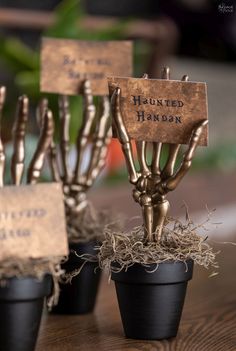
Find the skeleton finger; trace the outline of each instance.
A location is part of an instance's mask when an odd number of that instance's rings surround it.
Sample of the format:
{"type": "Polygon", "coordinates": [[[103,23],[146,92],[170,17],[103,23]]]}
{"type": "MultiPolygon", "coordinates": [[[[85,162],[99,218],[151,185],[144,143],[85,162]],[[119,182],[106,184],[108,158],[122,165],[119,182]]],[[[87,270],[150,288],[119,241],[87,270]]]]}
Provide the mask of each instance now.
{"type": "Polygon", "coordinates": [[[180,144],[169,144],[169,152],[167,161],[165,166],[162,172],[161,171],[161,176],[162,180],[164,180],[173,175],[177,156],[180,148],[180,144]]]}
{"type": "Polygon", "coordinates": [[[77,139],[77,158],[75,170],[74,175],[73,183],[77,184],[81,183],[83,178],[81,175],[81,165],[84,153],[84,151],[88,143],[89,138],[94,120],[96,111],[95,106],[93,103],[93,99],[90,82],[91,81],[85,80],[83,88],[84,108],[82,125],[79,131],[77,139]]]}
{"type": "Polygon", "coordinates": [[[151,168],[153,174],[156,175],[160,175],[161,170],[160,169],[160,160],[162,147],[162,143],[158,143],[154,142],[153,145],[153,152],[151,168]]]}
{"type": "Polygon", "coordinates": [[[4,179],[5,161],[5,154],[3,145],[1,135],[1,129],[2,113],[5,101],[6,95],[6,89],[3,85],[1,88],[0,86],[0,187],[3,187],[4,183],[4,179]]]}
{"type": "MultiPolygon", "coordinates": [[[[49,164],[52,174],[52,178],[54,182],[59,182],[61,181],[60,177],[59,168],[57,160],[57,151],[56,146],[53,140],[53,138],[48,152],[48,160],[49,164]]],[[[48,100],[44,97],[39,103],[39,104],[36,111],[36,117],[38,124],[40,128],[40,130],[43,126],[45,114],[48,108],[48,100]]]]}
{"type": "Polygon", "coordinates": [[[166,67],[163,68],[161,76],[162,79],[166,79],[169,80],[170,78],[170,68],[166,66],[166,67]]]}
{"type": "Polygon", "coordinates": [[[136,146],[138,159],[140,166],[140,171],[143,176],[145,176],[151,173],[146,161],[146,156],[147,142],[143,141],[136,141],[136,146]]]}
{"type": "Polygon", "coordinates": [[[189,79],[188,75],[184,75],[181,80],[187,82],[189,79]]]}
{"type": "Polygon", "coordinates": [[[39,102],[36,111],[36,118],[38,125],[40,129],[43,127],[45,112],[48,108],[48,99],[44,98],[42,98],[39,102]]]}
{"type": "MultiPolygon", "coordinates": [[[[158,143],[154,142],[153,145],[153,155],[151,169],[153,174],[158,175],[160,175],[161,171],[160,162],[161,159],[162,143],[158,143]]],[[[161,78],[164,79],[169,80],[170,78],[170,71],[169,67],[164,67],[162,71],[161,78]]]]}
{"type": "Polygon", "coordinates": [[[107,133],[107,138],[106,136],[105,142],[101,150],[99,161],[96,167],[93,171],[91,175],[90,182],[88,185],[88,186],[92,186],[93,184],[104,167],[106,163],[106,161],[108,150],[108,146],[110,143],[112,136],[112,128],[110,127],[107,133]]]}
{"type": "Polygon", "coordinates": [[[44,119],[44,123],[42,128],[37,147],[28,169],[27,176],[27,183],[31,184],[35,184],[37,181],[40,175],[43,165],[45,157],[45,155],[52,141],[54,129],[54,125],[52,112],[48,109],[45,113],[44,119]]]}
{"type": "MultiPolygon", "coordinates": [[[[138,159],[139,161],[141,174],[144,176],[150,174],[150,170],[147,164],[146,160],[146,156],[147,142],[143,141],[136,141],[136,147],[138,159]]],[[[146,73],[145,72],[142,78],[144,79],[148,79],[148,74],[146,73]]]]}
{"type": "Polygon", "coordinates": [[[123,153],[125,157],[127,167],[129,175],[129,179],[130,183],[135,184],[138,180],[138,175],[135,168],[132,147],[131,142],[126,130],[121,113],[120,108],[120,98],[121,92],[120,88],[116,88],[114,92],[113,93],[111,100],[111,106],[114,123],[117,131],[117,135],[120,142],[122,146],[123,153]]]}
{"type": "Polygon", "coordinates": [[[107,96],[102,97],[102,115],[98,123],[98,125],[96,133],[95,132],[93,147],[91,153],[91,157],[87,172],[85,177],[86,179],[86,184],[88,187],[92,185],[94,178],[94,173],[97,173],[96,169],[98,166],[101,156],[101,152],[106,150],[108,145],[106,143],[106,139],[110,124],[110,107],[109,100],[107,96]]]}
{"type": "Polygon", "coordinates": [[[197,125],[193,130],[190,140],[188,148],[183,158],[183,160],[179,168],[173,176],[168,179],[163,183],[162,184],[162,188],[167,192],[175,189],[179,183],[185,175],[189,169],[191,165],[194,154],[198,144],[200,138],[205,126],[208,124],[208,120],[204,120],[197,124],[197,125]]]}
{"type": "Polygon", "coordinates": [[[12,135],[13,133],[13,154],[11,162],[11,173],[13,184],[20,185],[22,178],[24,170],[25,150],[25,142],[26,126],[28,118],[29,108],[29,101],[27,96],[23,95],[18,100],[15,122],[13,128],[12,135]]]}
{"type": "Polygon", "coordinates": [[[52,172],[52,177],[54,182],[60,182],[61,180],[60,176],[58,163],[57,160],[57,149],[55,144],[53,140],[52,140],[51,144],[49,148],[48,157],[49,164],[52,172]]]}
{"type": "MultiPolygon", "coordinates": [[[[169,144],[169,152],[167,161],[165,166],[162,172],[162,180],[166,180],[169,177],[173,175],[174,171],[174,169],[178,153],[180,148],[180,144],[169,144]]],[[[183,81],[187,82],[189,78],[186,74],[182,77],[182,81],[183,81]]]]}
{"type": "Polygon", "coordinates": [[[69,104],[69,100],[67,96],[63,95],[59,97],[59,102],[60,124],[60,148],[62,164],[63,174],[63,180],[65,184],[68,184],[70,178],[68,161],[69,147],[70,149],[69,142],[69,133],[70,119],[69,104]]]}

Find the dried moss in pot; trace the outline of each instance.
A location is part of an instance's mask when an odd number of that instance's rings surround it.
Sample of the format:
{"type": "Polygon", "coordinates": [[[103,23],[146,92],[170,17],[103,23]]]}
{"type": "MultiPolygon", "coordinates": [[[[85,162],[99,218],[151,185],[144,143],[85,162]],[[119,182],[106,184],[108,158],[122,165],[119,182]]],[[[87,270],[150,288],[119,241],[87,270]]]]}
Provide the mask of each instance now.
{"type": "Polygon", "coordinates": [[[103,209],[99,210],[94,207],[90,201],[84,209],[79,215],[73,213],[67,216],[67,227],[68,239],[70,244],[81,243],[95,242],[99,244],[104,240],[104,230],[107,225],[115,229],[121,227],[122,223],[122,218],[116,214],[109,210],[103,209]]]}
{"type": "MultiPolygon", "coordinates": [[[[179,165],[175,165],[181,144],[173,144],[174,133],[178,134],[179,130],[171,128],[172,133],[166,133],[164,140],[168,140],[170,144],[167,144],[168,153],[164,166],[162,157],[163,145],[158,139],[150,142],[141,138],[149,133],[147,124],[143,128],[134,123],[132,127],[136,140],[135,142],[139,166],[137,171],[131,140],[127,130],[127,113],[131,110],[126,109],[124,101],[129,101],[129,95],[134,94],[130,84],[123,87],[120,79],[112,78],[108,83],[111,96],[111,107],[116,135],[120,142],[126,162],[130,182],[133,186],[133,198],[140,206],[142,211],[143,227],[137,228],[127,235],[121,234],[107,235],[98,255],[101,267],[108,267],[112,273],[112,278],[115,282],[118,300],[125,334],[130,338],[151,339],[160,339],[174,337],[177,332],[182,310],[187,283],[192,276],[193,258],[200,259],[199,262],[208,262],[212,257],[201,251],[203,246],[200,240],[192,232],[190,236],[181,235],[176,237],[175,231],[167,232],[166,227],[170,205],[167,196],[168,192],[173,191],[178,185],[190,168],[195,152],[201,138],[206,131],[208,120],[198,120],[192,127],[187,148],[179,165]],[[147,162],[147,150],[152,150],[151,162],[147,162]]],[[[139,79],[143,97],[147,100],[151,96],[145,96],[152,83],[145,73],[143,78],[139,79]]],[[[170,79],[170,69],[166,66],[162,73],[162,79],[170,79]]],[[[188,92],[188,76],[184,75],[182,79],[185,83],[181,83],[188,92]]],[[[148,106],[143,104],[143,111],[149,113],[148,106]]],[[[137,88],[138,79],[136,79],[136,92],[141,93],[137,88]]],[[[165,109],[157,112],[165,114],[165,109]]],[[[185,104],[189,103],[185,98],[185,104]]],[[[197,93],[194,98],[198,99],[197,93]]]]}
{"type": "Polygon", "coordinates": [[[99,263],[101,268],[107,270],[111,273],[115,273],[123,270],[127,271],[129,267],[137,263],[144,266],[155,265],[157,270],[159,264],[170,261],[177,262],[185,262],[190,259],[195,263],[202,266],[207,269],[210,267],[217,268],[216,255],[211,246],[207,243],[206,238],[197,234],[197,229],[201,228],[201,225],[196,226],[193,222],[189,221],[183,223],[179,220],[168,218],[164,227],[162,236],[160,242],[148,242],[144,241],[145,233],[143,226],[138,226],[128,232],[113,232],[110,228],[106,228],[104,234],[105,238],[99,250],[98,255],[99,263]]]}
{"type": "Polygon", "coordinates": [[[216,259],[216,254],[204,238],[197,234],[195,225],[189,221],[184,224],[177,220],[169,219],[169,223],[164,227],[161,242],[144,242],[144,229],[141,225],[128,232],[113,232],[109,230],[105,230],[105,240],[99,249],[98,256],[100,267],[110,272],[111,278],[115,283],[118,301],[125,334],[128,337],[138,339],[163,339],[176,336],[181,316],[188,281],[192,278],[194,263],[207,268],[219,268],[216,259]]]}

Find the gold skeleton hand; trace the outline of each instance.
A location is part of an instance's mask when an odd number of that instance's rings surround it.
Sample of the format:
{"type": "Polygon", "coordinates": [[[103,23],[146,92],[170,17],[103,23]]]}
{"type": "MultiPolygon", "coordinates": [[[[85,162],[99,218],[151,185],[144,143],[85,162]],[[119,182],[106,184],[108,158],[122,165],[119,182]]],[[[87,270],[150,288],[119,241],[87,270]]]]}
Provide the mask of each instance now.
{"type": "MultiPolygon", "coordinates": [[[[60,143],[59,147],[62,172],[59,177],[63,183],[66,209],[67,213],[80,213],[87,205],[87,198],[86,194],[88,190],[94,183],[104,166],[106,160],[108,145],[111,139],[110,114],[110,106],[108,96],[103,96],[101,102],[101,111],[98,111],[98,116],[96,116],[96,110],[93,99],[90,83],[87,79],[83,86],[83,98],[84,106],[82,124],[78,132],[77,141],[77,157],[74,170],[70,170],[68,165],[69,143],[69,135],[70,117],[68,96],[59,96],[60,122],[60,143]],[[90,143],[92,146],[89,162],[86,171],[82,172],[81,167],[85,152],[90,143]],[[94,128],[95,123],[95,132],[94,128]]],[[[55,161],[55,157],[56,150],[55,145],[51,146],[51,150],[49,153],[49,159],[54,180],[57,181],[55,174],[60,174],[58,164],[57,167],[55,161]]],[[[43,109],[41,101],[41,107],[39,107],[39,111],[43,109]]],[[[44,105],[46,104],[44,100],[44,105]]]]}
{"type": "MultiPolygon", "coordinates": [[[[29,108],[29,102],[27,97],[23,94],[18,100],[15,120],[12,132],[13,136],[13,153],[11,161],[11,172],[13,185],[21,185],[24,171],[25,151],[25,142],[26,126],[28,118],[29,108]]],[[[43,165],[46,151],[50,144],[53,135],[54,129],[53,117],[51,112],[47,110],[44,117],[44,123],[42,127],[41,134],[36,149],[27,172],[27,183],[32,184],[36,183],[40,175],[43,165]]],[[[0,135],[0,187],[4,186],[5,155],[2,140],[0,135]]],[[[2,112],[4,105],[6,92],[5,87],[0,87],[0,123],[2,119],[2,112]]]]}
{"type": "MultiPolygon", "coordinates": [[[[168,192],[174,190],[190,168],[194,154],[204,127],[209,121],[203,120],[195,126],[192,132],[187,150],[179,167],[175,170],[176,159],[180,148],[180,144],[168,144],[169,151],[167,160],[165,166],[161,169],[160,164],[160,160],[163,147],[163,143],[152,142],[152,161],[150,166],[146,160],[147,147],[148,143],[144,141],[136,141],[136,146],[140,170],[138,173],[135,167],[132,147],[131,142],[124,124],[120,108],[121,88],[116,88],[112,96],[111,103],[112,114],[117,133],[118,138],[121,144],[129,175],[129,182],[135,186],[133,193],[133,197],[135,201],[139,203],[142,209],[143,221],[144,221],[145,241],[160,241],[164,225],[170,205],[166,197],[168,192]]],[[[163,71],[162,79],[169,79],[169,68],[165,67],[163,71]]],[[[181,79],[187,81],[189,77],[185,76],[181,79]]],[[[148,77],[145,74],[144,79],[148,77]]]]}

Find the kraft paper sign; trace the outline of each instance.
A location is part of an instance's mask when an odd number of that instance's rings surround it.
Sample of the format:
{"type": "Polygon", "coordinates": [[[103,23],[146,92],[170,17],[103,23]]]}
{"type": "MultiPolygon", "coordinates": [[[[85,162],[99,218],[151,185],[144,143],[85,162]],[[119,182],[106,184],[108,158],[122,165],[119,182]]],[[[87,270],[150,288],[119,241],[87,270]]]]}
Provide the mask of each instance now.
{"type": "Polygon", "coordinates": [[[103,95],[108,94],[107,81],[107,76],[114,75],[119,75],[132,76],[132,41],[85,41],[62,39],[43,38],[41,50],[41,77],[40,88],[42,92],[47,92],[71,95],[76,95],[81,92],[81,86],[85,79],[89,79],[91,82],[93,95],[103,95]]]}
{"type": "MultiPolygon", "coordinates": [[[[208,118],[206,84],[197,82],[188,82],[169,80],[139,79],[134,78],[109,77],[108,81],[110,96],[116,87],[121,87],[121,110],[127,131],[131,138],[144,141],[183,144],[188,144],[193,127],[200,121],[208,118]]],[[[198,145],[208,145],[208,129],[206,125],[198,145]]]]}
{"type": "Polygon", "coordinates": [[[60,185],[56,183],[45,184],[18,186],[6,186],[0,190],[0,260],[6,259],[11,257],[18,258],[41,258],[51,256],[63,256],[68,254],[68,249],[64,211],[63,195],[62,190],[60,185]]]}

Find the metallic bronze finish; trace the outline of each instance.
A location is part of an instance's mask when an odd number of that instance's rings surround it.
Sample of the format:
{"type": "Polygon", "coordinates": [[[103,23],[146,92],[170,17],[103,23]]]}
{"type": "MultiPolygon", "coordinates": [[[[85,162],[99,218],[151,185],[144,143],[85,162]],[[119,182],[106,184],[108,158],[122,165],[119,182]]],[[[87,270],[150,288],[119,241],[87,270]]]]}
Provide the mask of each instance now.
{"type": "Polygon", "coordinates": [[[96,168],[93,170],[91,179],[90,186],[92,186],[94,182],[97,178],[100,173],[104,167],[106,162],[108,147],[108,146],[110,143],[112,136],[112,128],[110,127],[107,132],[106,137],[104,141],[104,143],[101,149],[100,157],[97,164],[96,168]]]}
{"type": "Polygon", "coordinates": [[[109,100],[107,96],[103,96],[105,97],[102,97],[102,114],[99,120],[97,125],[97,129],[94,134],[93,139],[93,145],[90,160],[89,166],[87,172],[87,176],[86,185],[87,187],[91,187],[93,183],[94,179],[95,181],[94,173],[97,173],[97,169],[99,161],[100,161],[102,152],[105,144],[106,144],[107,133],[109,129],[110,125],[110,107],[109,100]]]}
{"type": "MultiPolygon", "coordinates": [[[[16,114],[12,131],[13,143],[13,152],[11,160],[11,167],[12,183],[16,186],[21,186],[24,171],[25,153],[25,137],[28,118],[29,110],[29,100],[27,96],[23,95],[18,100],[16,114]]],[[[47,102],[45,99],[40,105],[37,112],[37,116],[38,122],[41,126],[41,133],[36,150],[30,164],[27,174],[27,183],[35,184],[40,175],[46,153],[51,143],[54,130],[54,126],[52,113],[46,109],[47,107],[47,102]],[[42,111],[44,110],[45,116],[42,118],[42,111]]],[[[2,113],[6,95],[6,91],[5,87],[0,87],[0,187],[4,187],[4,180],[5,156],[3,143],[1,137],[1,131],[2,113]]]]}
{"type": "Polygon", "coordinates": [[[129,176],[129,180],[131,184],[135,184],[138,180],[139,176],[136,171],[134,163],[133,152],[130,138],[129,137],[124,124],[123,122],[123,118],[120,111],[120,88],[117,88],[113,94],[111,100],[111,108],[115,126],[116,128],[118,139],[120,140],[122,148],[126,162],[127,167],[129,176]]]}
{"type": "MultiPolygon", "coordinates": [[[[166,196],[168,192],[174,190],[190,168],[195,151],[204,129],[208,122],[207,120],[203,120],[196,125],[193,130],[189,142],[188,148],[183,157],[183,161],[176,171],[175,166],[176,160],[180,146],[179,144],[169,144],[169,155],[164,167],[161,171],[160,163],[160,159],[162,148],[162,143],[152,143],[153,147],[153,152],[151,166],[147,165],[146,154],[147,145],[146,141],[137,141],[136,144],[138,159],[140,166],[140,173],[136,172],[131,142],[126,129],[121,111],[120,104],[121,89],[117,87],[112,96],[111,103],[111,107],[118,138],[121,144],[127,166],[130,183],[134,184],[133,196],[134,200],[139,203],[142,209],[146,241],[160,241],[164,225],[170,206],[166,196]]],[[[169,79],[170,75],[169,67],[165,67],[162,74],[162,79],[169,79]]],[[[189,77],[185,76],[181,79],[187,81],[189,77]]]]}
{"type": "Polygon", "coordinates": [[[81,164],[85,149],[89,141],[89,136],[90,138],[92,126],[95,119],[96,111],[95,106],[93,103],[93,99],[90,81],[86,80],[83,87],[84,107],[83,118],[82,125],[79,131],[77,139],[77,158],[74,176],[74,183],[81,184],[83,184],[83,177],[81,174],[81,164]]]}
{"type": "Polygon", "coordinates": [[[0,187],[3,187],[4,183],[4,179],[5,161],[5,154],[1,136],[1,126],[3,109],[5,101],[6,95],[6,88],[3,86],[1,86],[0,89],[0,187]]]}
{"type": "Polygon", "coordinates": [[[27,183],[31,184],[35,184],[37,181],[40,175],[43,165],[46,153],[51,144],[52,139],[54,130],[54,125],[52,112],[48,109],[45,113],[43,125],[37,147],[28,169],[27,176],[27,183]]]}
{"type": "MultiPolygon", "coordinates": [[[[87,205],[87,191],[92,186],[104,167],[107,155],[108,146],[110,142],[112,134],[110,116],[110,106],[108,97],[104,95],[101,99],[101,108],[97,112],[94,104],[90,81],[84,81],[82,90],[84,107],[82,124],[78,132],[77,143],[77,153],[76,164],[74,170],[70,170],[68,165],[69,141],[69,106],[67,97],[60,97],[59,102],[61,122],[60,145],[60,154],[62,161],[62,174],[61,179],[63,183],[65,205],[67,213],[79,213],[84,210],[87,205]],[[84,158],[85,152],[88,146],[91,146],[91,150],[88,165],[86,170],[82,172],[81,165],[84,158]]],[[[52,174],[54,172],[51,165],[52,174]]]]}
{"type": "Polygon", "coordinates": [[[61,157],[63,172],[63,177],[64,183],[68,183],[70,178],[68,162],[68,155],[70,147],[69,140],[69,131],[70,117],[69,104],[69,100],[67,96],[63,95],[59,97],[59,101],[60,123],[60,145],[61,157]]]}
{"type": "Polygon", "coordinates": [[[24,171],[25,151],[25,139],[26,129],[29,111],[29,102],[28,97],[24,96],[19,97],[18,101],[15,121],[12,132],[13,138],[13,154],[11,162],[11,172],[13,184],[20,185],[24,171]]]}
{"type": "MultiPolygon", "coordinates": [[[[56,146],[53,139],[52,138],[51,144],[49,148],[47,153],[48,159],[52,173],[52,177],[54,182],[60,182],[61,178],[60,177],[59,168],[57,158],[57,153],[56,146]]],[[[43,126],[43,121],[45,114],[45,112],[48,108],[48,100],[44,97],[39,103],[36,113],[36,116],[38,124],[40,128],[40,130],[43,126]]]]}

